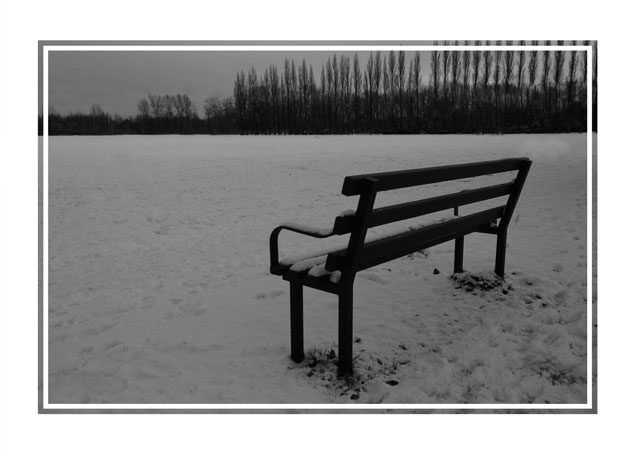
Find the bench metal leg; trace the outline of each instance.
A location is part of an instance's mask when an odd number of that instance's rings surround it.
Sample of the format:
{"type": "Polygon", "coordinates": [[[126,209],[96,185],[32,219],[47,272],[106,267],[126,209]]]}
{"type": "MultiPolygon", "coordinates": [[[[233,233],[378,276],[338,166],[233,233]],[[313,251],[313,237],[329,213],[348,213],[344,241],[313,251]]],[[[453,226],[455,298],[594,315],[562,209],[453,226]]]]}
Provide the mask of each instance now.
{"type": "Polygon", "coordinates": [[[454,273],[458,273],[463,272],[463,265],[464,243],[464,237],[455,238],[454,268],[454,273]]]}
{"type": "Polygon", "coordinates": [[[303,285],[291,282],[290,285],[290,316],[291,338],[291,356],[294,361],[298,363],[303,361],[304,357],[303,328],[303,285]]]}
{"type": "Polygon", "coordinates": [[[353,371],[352,364],[353,308],[353,286],[349,286],[342,291],[339,295],[339,329],[338,338],[339,351],[338,353],[339,361],[338,376],[344,376],[351,375],[353,371]]]}
{"type": "Polygon", "coordinates": [[[500,277],[504,277],[505,267],[506,249],[507,235],[506,230],[497,234],[497,245],[496,252],[495,269],[495,273],[500,277]]]}

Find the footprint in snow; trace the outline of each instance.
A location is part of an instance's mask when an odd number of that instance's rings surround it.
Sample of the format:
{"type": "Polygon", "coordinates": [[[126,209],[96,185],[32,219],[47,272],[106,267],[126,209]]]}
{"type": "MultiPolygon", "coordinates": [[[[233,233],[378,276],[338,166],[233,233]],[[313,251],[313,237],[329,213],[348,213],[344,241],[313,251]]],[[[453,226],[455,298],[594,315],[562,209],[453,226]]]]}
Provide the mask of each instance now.
{"type": "Polygon", "coordinates": [[[183,300],[178,298],[174,298],[169,300],[174,305],[178,306],[177,310],[171,310],[165,313],[163,316],[166,320],[172,320],[176,318],[192,316],[192,317],[199,316],[206,313],[207,309],[199,302],[186,302],[183,300]]]}
{"type": "Polygon", "coordinates": [[[562,291],[558,291],[554,296],[554,299],[557,305],[559,305],[563,303],[567,300],[568,296],[568,291],[566,290],[560,290],[562,291]]]}
{"type": "Polygon", "coordinates": [[[285,292],[280,290],[274,290],[268,293],[261,293],[257,294],[254,298],[258,300],[271,299],[273,299],[282,295],[286,293],[285,292]]]}
{"type": "Polygon", "coordinates": [[[208,310],[199,303],[183,304],[179,309],[182,314],[186,316],[199,316],[205,313],[208,310]]]}
{"type": "Polygon", "coordinates": [[[384,279],[372,273],[361,273],[360,276],[365,279],[384,285],[388,284],[388,282],[384,279]]]}

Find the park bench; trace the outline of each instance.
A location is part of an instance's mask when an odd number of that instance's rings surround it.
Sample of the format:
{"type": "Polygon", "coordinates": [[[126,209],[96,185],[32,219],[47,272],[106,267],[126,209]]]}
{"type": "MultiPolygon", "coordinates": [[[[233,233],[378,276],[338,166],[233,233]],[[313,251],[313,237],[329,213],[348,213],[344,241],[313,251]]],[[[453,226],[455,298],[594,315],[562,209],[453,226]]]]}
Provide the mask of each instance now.
{"type": "Polygon", "coordinates": [[[335,218],[333,228],[325,230],[288,223],[283,224],[273,230],[270,237],[270,273],[281,276],[290,283],[291,357],[296,363],[304,360],[303,339],[303,286],[339,295],[338,340],[338,371],[340,375],[352,374],[353,285],[357,272],[451,240],[455,240],[454,261],[454,273],[463,272],[464,235],[477,232],[497,235],[495,273],[500,277],[504,277],[507,229],[531,164],[529,158],[511,158],[499,160],[408,170],[349,176],[344,179],[342,194],[346,196],[359,196],[356,212],[346,212],[335,218]],[[515,178],[509,182],[378,208],[373,207],[378,192],[501,173],[517,170],[515,178]],[[294,259],[279,259],[278,236],[283,229],[317,238],[350,234],[347,245],[294,259]],[[367,229],[453,208],[455,216],[430,224],[377,238],[369,241],[365,241],[367,229]],[[504,205],[461,216],[457,207],[508,195],[504,205]]]}

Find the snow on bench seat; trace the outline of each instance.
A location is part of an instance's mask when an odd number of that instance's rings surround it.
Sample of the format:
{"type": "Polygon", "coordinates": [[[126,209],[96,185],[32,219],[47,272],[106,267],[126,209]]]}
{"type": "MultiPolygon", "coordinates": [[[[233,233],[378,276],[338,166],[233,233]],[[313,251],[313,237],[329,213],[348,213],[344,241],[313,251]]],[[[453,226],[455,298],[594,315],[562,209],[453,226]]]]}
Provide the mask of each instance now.
{"type": "MultiPolygon", "coordinates": [[[[311,253],[300,255],[284,257],[279,263],[287,270],[289,278],[301,278],[305,276],[328,279],[334,283],[338,283],[340,279],[340,271],[329,272],[325,268],[326,259],[329,254],[346,250],[347,244],[335,246],[311,253]]],[[[416,230],[455,218],[455,216],[451,215],[439,219],[405,227],[403,228],[369,237],[365,240],[365,244],[370,244],[380,240],[392,237],[408,231],[416,230]]]]}

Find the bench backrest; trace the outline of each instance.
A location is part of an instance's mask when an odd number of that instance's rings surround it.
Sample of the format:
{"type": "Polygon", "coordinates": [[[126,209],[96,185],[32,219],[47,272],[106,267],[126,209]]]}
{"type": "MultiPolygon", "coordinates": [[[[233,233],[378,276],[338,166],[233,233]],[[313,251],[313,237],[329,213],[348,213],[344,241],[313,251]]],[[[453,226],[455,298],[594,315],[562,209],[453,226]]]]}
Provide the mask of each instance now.
{"type": "Polygon", "coordinates": [[[511,158],[476,163],[452,165],[420,169],[375,173],[345,177],[342,193],[347,196],[360,195],[356,214],[336,217],[333,231],[338,234],[352,233],[346,250],[329,254],[325,267],[329,271],[340,270],[345,283],[359,271],[452,239],[461,235],[484,229],[488,232],[490,224],[500,221],[495,230],[495,234],[506,231],[531,164],[529,158],[511,158]],[[510,182],[389,206],[373,209],[377,192],[500,173],[517,171],[517,176],[510,182]],[[499,197],[509,196],[504,205],[395,235],[365,244],[366,232],[370,228],[453,208],[499,197]]]}

